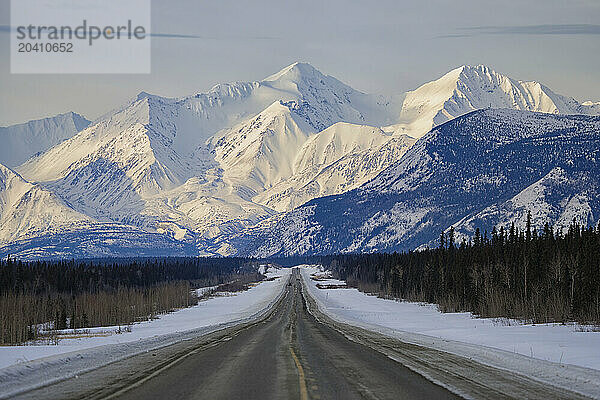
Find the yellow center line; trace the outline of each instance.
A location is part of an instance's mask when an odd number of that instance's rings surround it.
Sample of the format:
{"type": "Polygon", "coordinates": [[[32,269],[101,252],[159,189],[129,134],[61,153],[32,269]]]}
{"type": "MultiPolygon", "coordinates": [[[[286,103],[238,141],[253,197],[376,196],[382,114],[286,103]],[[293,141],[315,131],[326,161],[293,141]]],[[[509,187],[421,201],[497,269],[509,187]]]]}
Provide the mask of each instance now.
{"type": "MultiPolygon", "coordinates": [[[[294,336],[294,327],[293,320],[297,317],[296,312],[296,298],[297,288],[294,284],[294,289],[293,298],[294,302],[292,308],[292,314],[289,316],[290,320],[290,338],[289,336],[290,344],[289,349],[298,371],[300,391],[300,396],[301,400],[309,400],[306,382],[305,375],[303,368],[293,348],[292,344],[294,336]]],[[[294,274],[298,271],[294,270],[294,274]]]]}
{"type": "Polygon", "coordinates": [[[290,347],[290,352],[293,358],[295,363],[298,370],[300,389],[300,394],[301,400],[308,400],[308,395],[304,371],[302,366],[292,347],[290,347]]]}

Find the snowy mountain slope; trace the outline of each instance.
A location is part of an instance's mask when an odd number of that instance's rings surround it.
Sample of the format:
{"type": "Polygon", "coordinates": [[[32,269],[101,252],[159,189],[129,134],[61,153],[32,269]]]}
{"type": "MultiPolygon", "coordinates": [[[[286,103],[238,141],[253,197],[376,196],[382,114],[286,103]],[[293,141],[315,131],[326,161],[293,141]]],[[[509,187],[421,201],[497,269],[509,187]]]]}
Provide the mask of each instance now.
{"type": "Polygon", "coordinates": [[[45,151],[55,145],[71,137],[88,126],[90,122],[80,115],[72,112],[38,120],[34,120],[23,124],[14,125],[6,127],[0,127],[0,159],[0,163],[12,167],[19,165],[35,154],[45,151]]]}
{"type": "Polygon", "coordinates": [[[356,188],[374,177],[388,166],[398,160],[412,145],[415,140],[405,135],[391,137],[379,128],[345,123],[338,123],[308,139],[296,156],[293,176],[266,190],[253,199],[257,202],[279,211],[287,211],[299,206],[314,198],[341,193],[356,188]]]}
{"type": "Polygon", "coordinates": [[[600,115],[600,102],[597,102],[587,101],[582,103],[581,102],[581,107],[579,109],[582,114],[591,115],[600,115]]]}
{"type": "Polygon", "coordinates": [[[177,184],[194,175],[203,167],[203,160],[197,157],[193,160],[188,156],[179,154],[172,149],[174,137],[168,113],[159,113],[163,103],[150,97],[144,97],[132,104],[127,108],[87,128],[72,138],[33,158],[17,168],[21,174],[36,182],[52,181],[63,178],[73,171],[78,165],[84,165],[98,158],[102,158],[127,165],[132,171],[128,174],[138,184],[147,185],[146,190],[150,191],[167,188],[177,184]],[[144,170],[134,169],[141,166],[130,160],[137,157],[146,166],[158,160],[164,170],[145,171],[152,173],[152,177],[143,177],[144,170]],[[149,187],[155,184],[155,188],[149,187]]]}
{"type": "Polygon", "coordinates": [[[120,224],[101,223],[75,210],[53,193],[39,186],[28,182],[7,167],[0,165],[0,257],[10,255],[25,259],[113,256],[174,255],[190,255],[197,254],[197,248],[192,244],[174,240],[169,236],[146,232],[131,226],[120,224]]]}
{"type": "Polygon", "coordinates": [[[12,241],[23,236],[41,234],[63,229],[74,224],[88,224],[94,221],[85,215],[77,212],[70,207],[57,196],[51,192],[28,182],[7,167],[0,165],[0,242],[12,241]]]}
{"type": "Polygon", "coordinates": [[[294,168],[296,170],[304,170],[314,166],[329,165],[334,163],[343,157],[348,154],[359,152],[367,149],[379,147],[389,140],[389,136],[380,129],[370,126],[345,123],[336,123],[313,137],[303,145],[297,155],[294,168]]]}
{"type": "Polygon", "coordinates": [[[413,91],[407,92],[400,112],[399,123],[393,128],[418,138],[434,127],[473,110],[487,108],[524,110],[556,114],[576,114],[599,115],[600,111],[599,105],[589,102],[580,104],[576,100],[555,93],[547,87],[535,81],[519,81],[503,75],[484,65],[471,66],[465,65],[451,71],[437,80],[425,84],[413,91]]]}
{"type": "Polygon", "coordinates": [[[282,103],[276,102],[254,117],[216,135],[211,142],[216,160],[224,171],[224,179],[237,187],[244,187],[251,191],[253,195],[291,176],[294,172],[293,162],[296,154],[309,136],[316,132],[312,125],[295,111],[282,103]]]}
{"type": "Polygon", "coordinates": [[[177,187],[191,177],[200,174],[204,166],[202,161],[180,156],[169,147],[169,138],[161,127],[147,122],[143,124],[138,121],[149,121],[149,106],[148,99],[142,99],[135,104],[135,108],[114,115],[110,118],[86,129],[70,139],[58,145],[41,155],[33,158],[16,169],[29,180],[42,183],[68,201],[79,211],[102,220],[139,224],[137,217],[143,206],[143,198],[177,187]]]}
{"type": "Polygon", "coordinates": [[[464,218],[454,226],[457,240],[467,239],[474,235],[477,228],[482,232],[492,226],[509,230],[512,223],[522,231],[526,229],[528,211],[531,213],[532,227],[542,227],[547,221],[551,221],[553,230],[566,232],[574,221],[583,226],[591,226],[599,220],[600,200],[600,177],[596,171],[590,171],[568,172],[560,167],[556,167],[538,181],[529,186],[507,201],[492,205],[478,212],[464,218]]]}
{"type": "MultiPolygon", "coordinates": [[[[207,185],[193,178],[176,189],[145,199],[141,210],[134,220],[124,220],[117,223],[95,221],[69,208],[55,212],[54,201],[64,204],[55,194],[47,190],[42,190],[42,194],[50,198],[28,194],[25,198],[33,197],[30,203],[20,202],[12,209],[2,213],[0,239],[0,255],[5,256],[9,254],[22,258],[78,257],[156,255],[187,255],[210,254],[207,242],[203,239],[225,234],[234,234],[246,227],[254,225],[273,214],[268,208],[245,201],[232,193],[224,193],[217,181],[207,185]]],[[[1,181],[8,181],[3,175],[1,181]]]]}
{"type": "Polygon", "coordinates": [[[206,238],[212,238],[221,234],[230,234],[256,224],[260,221],[273,215],[274,211],[266,207],[244,199],[228,184],[221,179],[217,177],[204,182],[196,178],[192,178],[179,187],[145,199],[142,213],[146,218],[155,221],[155,226],[159,232],[170,233],[177,239],[182,239],[188,235],[199,235],[206,238]]]}
{"type": "MultiPolygon", "coordinates": [[[[377,178],[355,190],[339,195],[315,199],[285,215],[274,226],[262,232],[252,232],[246,241],[255,245],[254,250],[246,250],[249,254],[260,255],[320,254],[335,252],[409,250],[436,239],[441,231],[467,217],[495,204],[506,202],[557,168],[561,168],[569,177],[577,177],[588,171],[592,176],[600,176],[600,117],[565,116],[505,110],[481,110],[458,118],[440,126],[418,141],[398,162],[381,173],[377,178]]],[[[595,224],[600,213],[595,202],[587,201],[595,224]]],[[[549,214],[552,223],[560,221],[563,213],[549,214]]],[[[563,199],[569,195],[582,200],[578,193],[566,190],[563,199]]],[[[501,215],[500,220],[507,220],[509,215],[501,215]]]]}
{"type": "Polygon", "coordinates": [[[219,133],[212,139],[210,144],[216,160],[223,170],[223,179],[230,184],[245,198],[278,211],[287,211],[315,197],[339,193],[356,187],[372,178],[399,157],[412,143],[409,137],[394,138],[376,127],[346,123],[337,123],[320,132],[316,132],[310,120],[298,114],[296,109],[278,102],[273,104],[255,117],[232,128],[219,133]]]}

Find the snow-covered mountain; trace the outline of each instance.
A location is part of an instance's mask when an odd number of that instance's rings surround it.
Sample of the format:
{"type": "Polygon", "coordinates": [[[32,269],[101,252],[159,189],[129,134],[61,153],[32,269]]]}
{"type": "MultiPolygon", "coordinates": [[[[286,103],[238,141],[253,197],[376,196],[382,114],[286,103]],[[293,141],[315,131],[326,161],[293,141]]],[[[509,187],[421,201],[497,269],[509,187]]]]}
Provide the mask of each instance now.
{"type": "Polygon", "coordinates": [[[65,199],[75,210],[100,221],[130,224],[147,230],[161,232],[177,238],[210,237],[246,227],[274,214],[275,210],[252,199],[265,190],[292,177],[295,154],[310,136],[337,121],[387,123],[386,106],[381,97],[363,94],[305,64],[295,63],[276,74],[257,82],[217,85],[208,92],[180,99],[169,99],[142,93],[126,105],[111,112],[72,138],[33,158],[17,168],[20,174],[65,199]]]}
{"type": "MultiPolygon", "coordinates": [[[[394,105],[385,97],[361,93],[336,79],[322,73],[309,64],[297,62],[260,81],[217,84],[207,92],[176,99],[166,98],[142,92],[128,104],[104,116],[101,120],[105,120],[118,113],[126,111],[141,101],[147,100],[150,123],[162,125],[162,129],[170,133],[173,150],[182,155],[186,154],[202,145],[219,131],[231,128],[238,124],[251,119],[275,103],[281,103],[305,118],[315,131],[321,130],[338,121],[380,126],[394,123],[396,119],[394,105]]],[[[147,123],[148,117],[145,116],[141,123],[147,123]]]]}
{"type": "Polygon", "coordinates": [[[223,172],[223,180],[228,183],[244,198],[279,212],[288,211],[316,197],[340,193],[357,187],[374,177],[386,167],[395,161],[414,143],[414,139],[404,135],[394,136],[376,127],[342,122],[338,122],[319,132],[305,115],[296,108],[277,101],[256,116],[229,129],[219,132],[209,143],[223,172]]]}
{"type": "Polygon", "coordinates": [[[92,219],[74,210],[53,193],[27,181],[7,167],[0,165],[0,241],[4,242],[13,241],[22,237],[49,233],[56,230],[60,230],[75,223],[90,223],[92,219]]]}
{"type": "Polygon", "coordinates": [[[421,137],[432,128],[445,122],[474,110],[487,108],[524,110],[557,114],[575,114],[598,115],[600,111],[598,104],[590,102],[580,103],[574,99],[559,95],[539,82],[516,80],[501,74],[489,67],[482,65],[475,66],[462,66],[453,70],[436,80],[425,84],[415,90],[406,93],[400,114],[399,123],[393,128],[417,138],[421,137]]]}
{"type": "Polygon", "coordinates": [[[197,254],[196,247],[185,242],[174,240],[169,236],[147,232],[135,227],[122,224],[106,223],[99,222],[90,217],[75,210],[67,203],[52,192],[29,182],[7,167],[0,165],[0,255],[15,255],[28,259],[51,258],[129,256],[180,256],[197,254]]]}
{"type": "Polygon", "coordinates": [[[560,167],[556,167],[543,177],[505,202],[496,203],[464,218],[454,226],[455,236],[459,241],[463,239],[467,240],[474,236],[476,228],[489,227],[503,227],[507,232],[513,224],[522,231],[526,228],[528,213],[531,213],[532,226],[540,228],[548,221],[553,221],[553,230],[565,232],[574,221],[583,226],[595,225],[599,221],[600,199],[600,183],[597,170],[567,171],[560,167]]]}
{"type": "MultiPolygon", "coordinates": [[[[143,93],[87,126],[87,121],[79,121],[72,133],[55,140],[51,133],[32,128],[36,135],[47,135],[48,147],[9,172],[48,197],[34,201],[42,210],[49,201],[48,211],[58,209],[65,219],[49,217],[40,225],[33,212],[11,210],[12,223],[5,228],[15,234],[0,238],[4,251],[29,255],[69,254],[65,247],[79,254],[119,254],[119,243],[122,236],[123,254],[134,253],[138,241],[142,253],[151,251],[151,241],[156,241],[165,252],[171,245],[175,254],[251,254],[320,252],[327,249],[358,250],[378,250],[409,237],[406,248],[427,242],[409,232],[428,209],[415,212],[419,199],[400,207],[390,203],[399,190],[415,191],[434,174],[439,154],[422,150],[431,139],[415,140],[433,127],[478,108],[508,108],[566,114],[599,114],[600,103],[581,103],[556,94],[539,83],[515,81],[482,66],[464,66],[405,95],[389,97],[364,94],[304,63],[295,63],[260,81],[220,84],[205,93],[174,99],[143,93]],[[370,226],[383,226],[389,222],[405,233],[382,240],[375,233],[353,231],[354,241],[339,247],[329,231],[324,244],[311,242],[325,226],[311,213],[321,214],[321,205],[331,201],[352,204],[356,192],[370,195],[335,219],[344,220],[350,215],[377,219],[370,226]],[[379,214],[371,215],[367,209],[378,202],[379,214]],[[268,244],[280,238],[283,248],[273,251],[278,244],[268,244]],[[24,230],[15,226],[43,227],[24,230]],[[46,246],[50,237],[55,247],[46,246]],[[261,239],[260,249],[253,243],[261,239]]],[[[506,114],[509,120],[530,120],[549,130],[556,128],[554,120],[537,119],[536,114],[506,114]]],[[[471,210],[462,217],[474,216],[492,203],[471,210]]],[[[13,199],[16,195],[4,187],[0,195],[13,199]]]]}
{"type": "Polygon", "coordinates": [[[267,189],[253,199],[258,202],[278,211],[288,211],[315,198],[345,192],[358,187],[373,178],[388,166],[396,162],[416,141],[407,135],[391,136],[379,128],[369,126],[344,123],[337,123],[307,140],[297,153],[293,166],[293,175],[267,189]]]}
{"type": "Polygon", "coordinates": [[[550,222],[557,229],[567,226],[573,219],[595,225],[600,217],[600,117],[582,116],[564,116],[508,110],[480,110],[455,119],[436,128],[417,142],[398,162],[389,167],[373,180],[357,189],[343,194],[315,199],[277,219],[273,225],[265,224],[265,229],[253,231],[235,245],[244,253],[258,256],[407,250],[435,241],[443,230],[455,225],[460,233],[468,234],[478,227],[482,231],[496,225],[522,221],[528,210],[535,214],[534,223],[550,222]]]}
{"type": "Polygon", "coordinates": [[[52,117],[32,121],[22,124],[14,125],[6,127],[0,127],[0,163],[10,167],[16,166],[24,162],[33,155],[47,150],[53,146],[71,137],[88,126],[91,122],[78,114],[70,112],[52,117]]]}
{"type": "MultiPolygon", "coordinates": [[[[224,171],[224,178],[235,186],[247,188],[254,195],[293,175],[295,155],[310,136],[316,134],[317,130],[310,119],[306,118],[295,110],[279,102],[275,102],[256,116],[218,134],[210,141],[216,160],[224,171]]],[[[316,125],[324,124],[319,119],[316,125]]]]}

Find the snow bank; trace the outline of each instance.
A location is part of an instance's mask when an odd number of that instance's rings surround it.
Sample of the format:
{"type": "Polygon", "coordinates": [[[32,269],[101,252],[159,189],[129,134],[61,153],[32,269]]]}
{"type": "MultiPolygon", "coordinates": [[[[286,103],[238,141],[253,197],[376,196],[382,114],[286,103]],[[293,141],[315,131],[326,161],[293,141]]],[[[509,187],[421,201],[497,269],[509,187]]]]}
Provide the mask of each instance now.
{"type": "Polygon", "coordinates": [[[468,357],[478,362],[523,374],[539,380],[547,381],[600,398],[600,332],[585,331],[585,327],[574,325],[547,324],[525,325],[513,320],[475,318],[469,313],[440,313],[435,305],[389,300],[367,295],[355,289],[318,289],[315,284],[343,284],[343,281],[329,279],[321,273],[319,282],[310,279],[310,275],[321,272],[318,267],[303,266],[302,273],[310,294],[316,301],[321,311],[338,321],[361,327],[408,342],[468,357]]]}

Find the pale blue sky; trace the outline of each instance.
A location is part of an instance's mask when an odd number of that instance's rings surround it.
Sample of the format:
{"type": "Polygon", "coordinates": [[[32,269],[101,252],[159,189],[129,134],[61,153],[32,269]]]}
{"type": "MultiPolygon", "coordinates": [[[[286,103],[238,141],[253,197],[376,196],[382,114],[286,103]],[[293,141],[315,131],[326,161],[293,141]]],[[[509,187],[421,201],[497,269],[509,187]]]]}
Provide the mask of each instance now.
{"type": "MultiPolygon", "coordinates": [[[[153,37],[152,42],[152,73],[148,75],[11,75],[9,71],[9,34],[0,31],[0,125],[11,124],[73,110],[93,119],[122,103],[142,90],[166,96],[182,96],[205,90],[220,82],[258,80],[295,61],[304,61],[362,91],[390,94],[412,89],[462,64],[486,64],[517,79],[538,80],[560,93],[582,100],[600,100],[600,0],[467,1],[463,0],[406,1],[392,0],[303,0],[209,1],[153,1],[152,31],[169,34],[194,35],[198,38],[153,37]]],[[[9,26],[9,0],[0,0],[0,25],[9,26]]]]}

